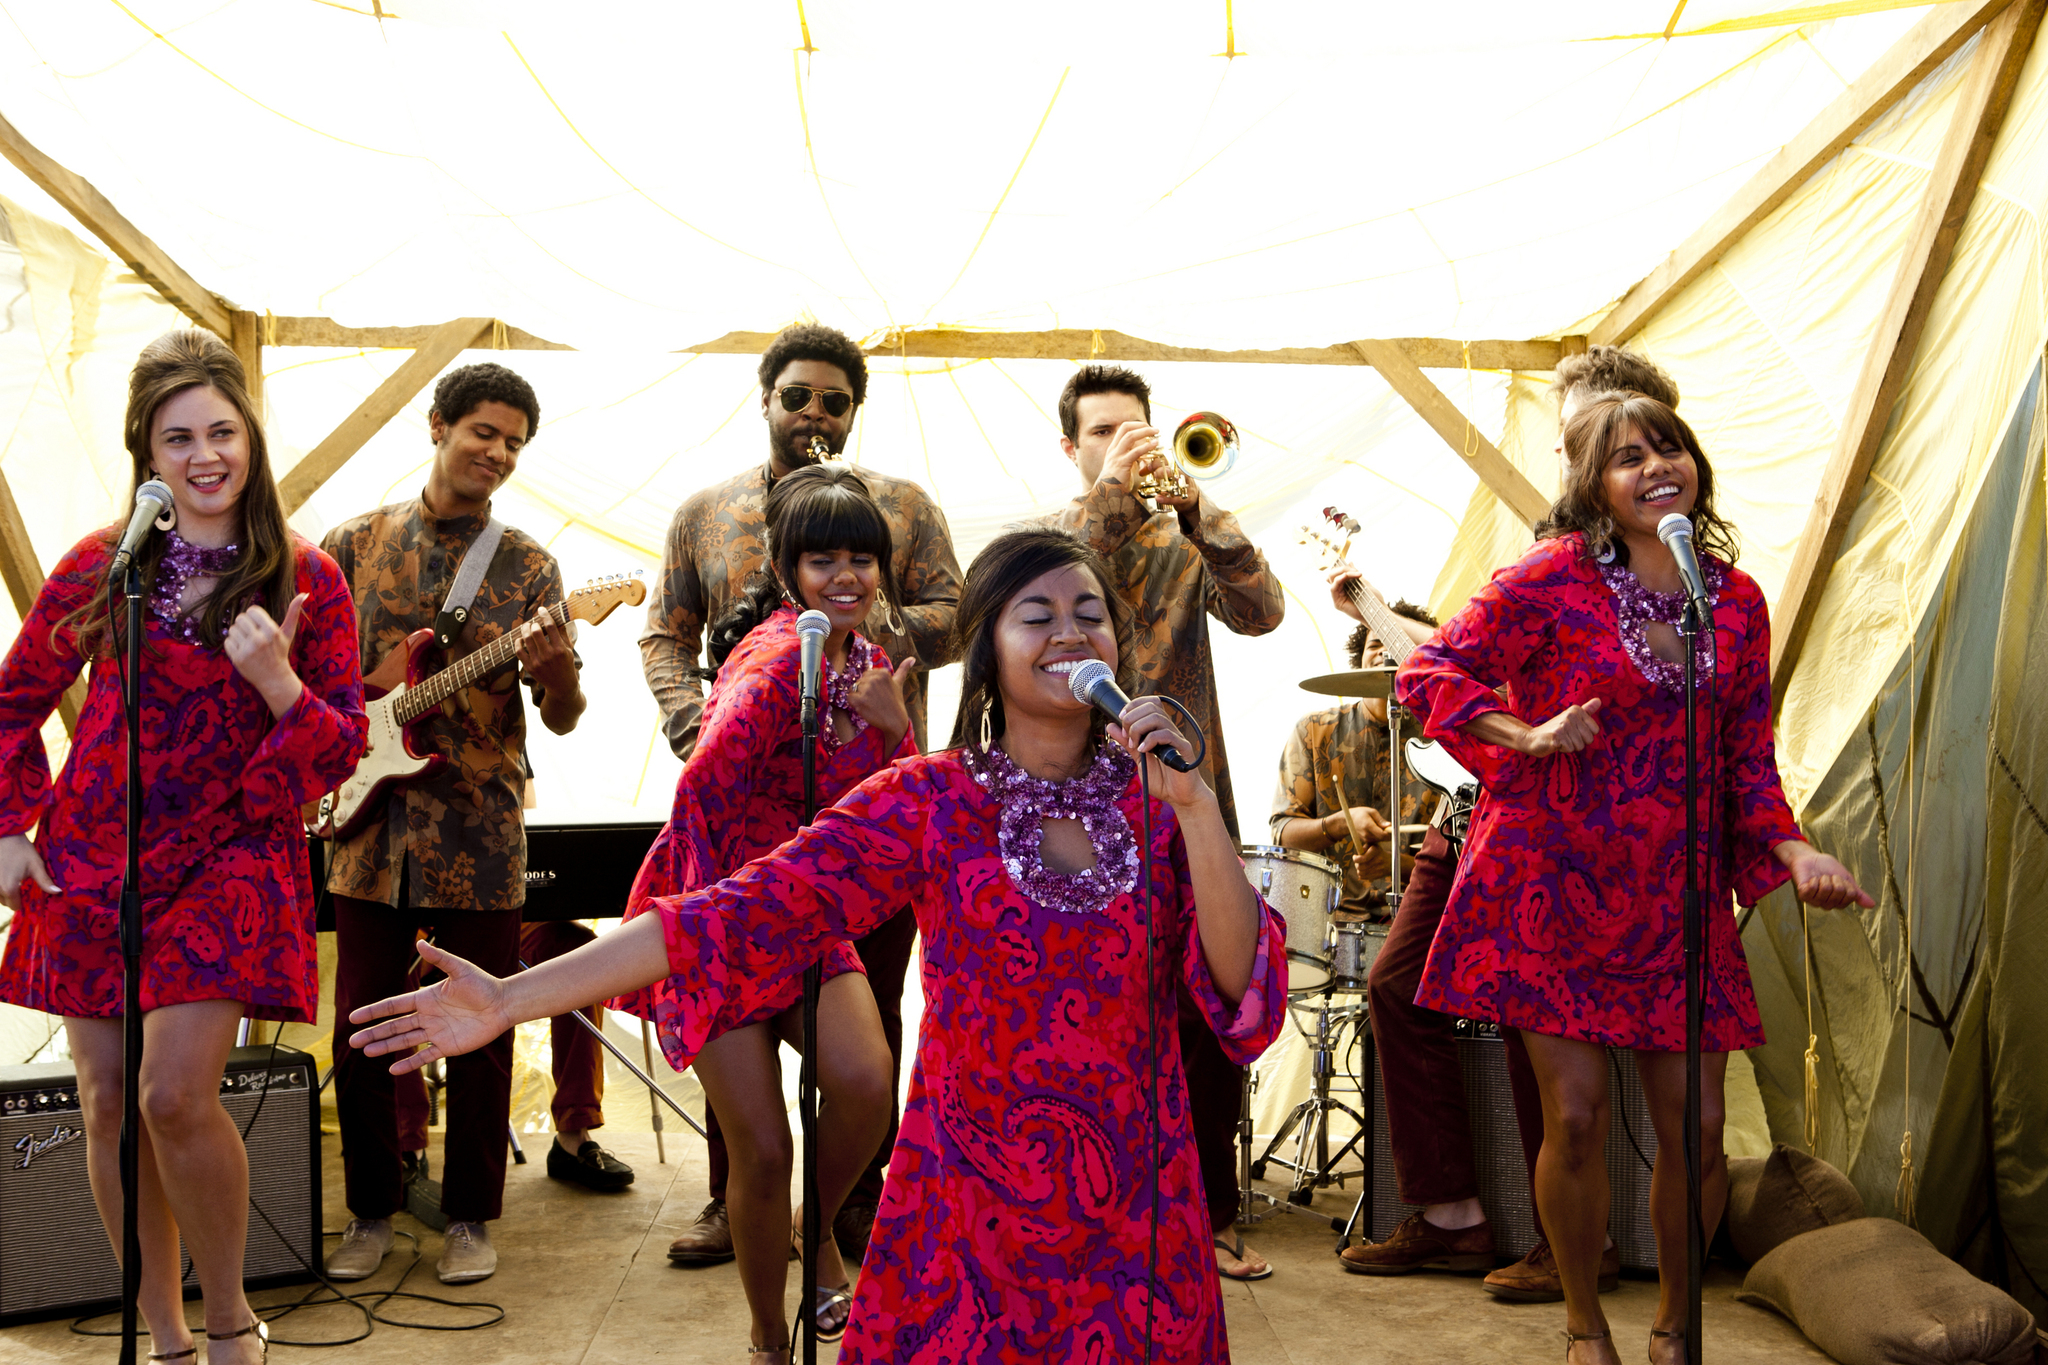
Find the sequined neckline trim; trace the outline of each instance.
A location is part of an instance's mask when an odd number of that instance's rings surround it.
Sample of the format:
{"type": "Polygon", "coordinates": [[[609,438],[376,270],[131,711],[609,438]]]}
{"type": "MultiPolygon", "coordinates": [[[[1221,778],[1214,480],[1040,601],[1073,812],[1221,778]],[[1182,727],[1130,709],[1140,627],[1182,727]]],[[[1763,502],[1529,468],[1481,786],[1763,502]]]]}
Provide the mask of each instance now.
{"type": "Polygon", "coordinates": [[[974,780],[1000,802],[999,850],[1007,875],[1017,890],[1050,909],[1065,914],[1098,913],[1135,886],[1140,859],[1132,828],[1118,804],[1136,770],[1134,762],[1119,748],[1105,741],[1085,774],[1063,782],[1035,778],[1019,769],[998,745],[982,750],[970,745],[964,751],[966,765],[974,780]],[[1096,854],[1096,866],[1084,872],[1064,873],[1047,868],[1041,859],[1042,825],[1045,818],[1078,818],[1096,854]]]}
{"type": "Polygon", "coordinates": [[[827,749],[837,750],[856,741],[869,727],[868,722],[853,710],[852,693],[856,681],[879,662],[886,662],[879,649],[857,634],[850,634],[847,643],[847,662],[844,670],[834,670],[829,661],[824,663],[822,690],[828,716],[834,710],[845,713],[852,723],[852,735],[841,742],[835,725],[827,724],[820,727],[827,749]]]}
{"type": "Polygon", "coordinates": [[[233,569],[240,556],[239,546],[207,547],[188,542],[174,530],[165,531],[165,549],[156,569],[151,595],[151,608],[171,634],[189,642],[197,639],[201,623],[198,613],[184,614],[180,606],[187,582],[195,578],[219,578],[233,569]]]}
{"type": "MultiPolygon", "coordinates": [[[[1646,680],[1669,692],[1682,693],[1684,682],[1683,664],[1660,658],[1649,646],[1646,626],[1651,620],[1676,627],[1682,619],[1686,600],[1685,592],[1655,593],[1646,588],[1629,568],[1606,562],[1597,566],[1601,577],[1615,597],[1618,635],[1626,653],[1646,680]]],[[[1703,631],[1694,641],[1696,667],[1701,677],[1709,676],[1713,667],[1713,630],[1703,631]]],[[[1725,581],[1720,562],[1706,557],[1702,566],[1710,601],[1717,604],[1725,581]]]]}

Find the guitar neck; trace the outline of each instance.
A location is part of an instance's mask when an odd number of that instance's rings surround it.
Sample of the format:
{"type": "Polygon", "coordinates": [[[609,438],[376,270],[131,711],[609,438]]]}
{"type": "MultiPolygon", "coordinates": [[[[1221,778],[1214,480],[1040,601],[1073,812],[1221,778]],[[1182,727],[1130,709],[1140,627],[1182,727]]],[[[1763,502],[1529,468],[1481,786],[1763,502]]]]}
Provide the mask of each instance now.
{"type": "Polygon", "coordinates": [[[1354,580],[1348,585],[1349,595],[1368,625],[1381,642],[1386,654],[1397,666],[1403,663],[1416,646],[1401,622],[1402,618],[1391,610],[1377,594],[1367,590],[1360,581],[1354,580]]]}
{"type": "MultiPolygon", "coordinates": [[[[502,635],[448,667],[406,690],[394,706],[394,716],[401,725],[410,723],[451,696],[494,672],[516,656],[518,644],[525,628],[521,626],[502,635]]],[[[545,609],[546,616],[556,625],[566,625],[571,613],[567,601],[545,609]]]]}

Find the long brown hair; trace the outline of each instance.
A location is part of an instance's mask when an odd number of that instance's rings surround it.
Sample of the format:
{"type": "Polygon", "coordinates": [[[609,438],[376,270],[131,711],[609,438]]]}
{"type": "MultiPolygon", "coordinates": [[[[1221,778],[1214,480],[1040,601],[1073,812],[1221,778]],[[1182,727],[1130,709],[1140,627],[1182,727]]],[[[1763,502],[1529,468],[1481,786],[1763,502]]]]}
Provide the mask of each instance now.
{"type": "MultiPolygon", "coordinates": [[[[179,329],[162,335],[144,347],[131,373],[123,439],[132,460],[131,505],[134,491],[154,475],[150,439],[156,413],[174,396],[194,387],[212,387],[236,409],[247,433],[248,463],[241,498],[240,556],[197,608],[201,640],[218,646],[236,614],[249,605],[262,604],[273,618],[281,622],[296,588],[296,551],[268,459],[266,438],[249,393],[243,363],[220,337],[198,329],[179,329]]],[[[118,634],[111,617],[111,601],[101,597],[65,617],[53,630],[53,646],[59,633],[75,633],[77,653],[84,658],[96,657],[118,634]]],[[[167,538],[150,536],[137,558],[146,591],[153,586],[167,538]]],[[[102,533],[106,545],[114,546],[121,522],[102,533]]]]}
{"type": "Polygon", "coordinates": [[[1534,531],[1539,540],[1577,531],[1584,536],[1588,556],[1608,556],[1625,567],[1629,553],[1619,534],[1603,481],[1613,443],[1632,425],[1651,442],[1680,446],[1692,456],[1696,470],[1696,498],[1690,515],[1697,547],[1732,565],[1740,548],[1734,528],[1714,512],[1714,474],[1694,431],[1673,409],[1658,399],[1634,392],[1605,392],[1587,398],[1563,430],[1568,467],[1563,491],[1534,531]]]}
{"type": "MultiPolygon", "coordinates": [[[[1077,567],[1090,573],[1100,587],[1118,652],[1117,681],[1128,695],[1133,687],[1130,611],[1114,591],[1103,560],[1084,543],[1063,531],[1047,528],[1028,528],[999,535],[977,555],[967,571],[957,612],[955,630],[963,672],[959,705],[950,747],[979,745],[983,712],[989,715],[991,742],[1004,736],[1006,721],[999,683],[996,631],[1003,608],[1040,575],[1060,568],[1077,567]]],[[[1108,720],[1097,710],[1090,733],[1098,741],[1108,720]]]]}

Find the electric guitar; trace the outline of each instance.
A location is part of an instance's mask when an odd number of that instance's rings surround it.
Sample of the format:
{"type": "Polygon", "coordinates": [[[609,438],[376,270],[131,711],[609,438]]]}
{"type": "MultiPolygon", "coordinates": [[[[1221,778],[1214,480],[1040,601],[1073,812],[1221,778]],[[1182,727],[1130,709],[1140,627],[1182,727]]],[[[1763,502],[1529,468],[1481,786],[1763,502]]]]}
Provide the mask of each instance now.
{"type": "MultiPolygon", "coordinates": [[[[515,659],[518,645],[537,626],[526,622],[430,676],[424,674],[424,660],[435,633],[429,628],[413,632],[365,678],[368,747],[353,774],[335,791],[322,798],[312,831],[322,838],[347,838],[358,832],[382,807],[392,789],[432,775],[446,765],[447,758],[433,749],[423,723],[447,698],[493,673],[515,659]]],[[[621,605],[639,605],[647,590],[637,573],[599,579],[569,594],[564,602],[545,610],[549,619],[563,627],[572,619],[598,624],[621,605]]]]}
{"type": "MultiPolygon", "coordinates": [[[[1411,738],[1403,746],[1410,772],[1450,802],[1440,826],[1447,839],[1460,843],[1480,791],[1479,781],[1436,742],[1411,738]]],[[[1346,584],[1346,592],[1397,668],[1412,652],[1416,645],[1403,625],[1403,620],[1360,578],[1346,584]]],[[[1341,546],[1317,529],[1303,526],[1300,543],[1319,547],[1324,572],[1343,564],[1348,567],[1349,538],[1360,531],[1357,521],[1333,506],[1323,509],[1323,517],[1347,536],[1341,546]]]]}

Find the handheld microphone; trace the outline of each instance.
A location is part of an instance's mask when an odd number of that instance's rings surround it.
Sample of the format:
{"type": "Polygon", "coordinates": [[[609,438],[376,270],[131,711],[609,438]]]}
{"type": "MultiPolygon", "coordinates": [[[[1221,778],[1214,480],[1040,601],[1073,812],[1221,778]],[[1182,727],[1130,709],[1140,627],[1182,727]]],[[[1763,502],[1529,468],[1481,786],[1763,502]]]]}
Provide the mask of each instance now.
{"type": "Polygon", "coordinates": [[[1657,535],[1674,556],[1685,583],[1686,592],[1696,608],[1697,618],[1704,625],[1712,622],[1712,609],[1694,545],[1692,522],[1682,514],[1672,512],[1658,522],[1657,535]]]}
{"type": "Polygon", "coordinates": [[[822,611],[811,609],[800,614],[795,624],[800,638],[800,697],[804,703],[814,705],[818,699],[822,665],[822,651],[824,642],[830,631],[830,621],[822,611]]]}
{"type": "MultiPolygon", "coordinates": [[[[1112,671],[1107,664],[1099,660],[1089,660],[1074,669],[1069,676],[1070,688],[1076,700],[1095,707],[1119,722],[1123,711],[1130,703],[1130,699],[1117,684],[1112,671]]],[[[1162,745],[1149,752],[1167,766],[1182,772],[1192,771],[1196,765],[1182,757],[1172,745],[1162,745]]]]}
{"type": "Polygon", "coordinates": [[[109,574],[110,580],[120,579],[128,569],[153,528],[153,523],[173,505],[172,492],[160,479],[151,478],[136,489],[134,510],[118,545],[109,574]]]}

